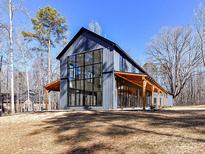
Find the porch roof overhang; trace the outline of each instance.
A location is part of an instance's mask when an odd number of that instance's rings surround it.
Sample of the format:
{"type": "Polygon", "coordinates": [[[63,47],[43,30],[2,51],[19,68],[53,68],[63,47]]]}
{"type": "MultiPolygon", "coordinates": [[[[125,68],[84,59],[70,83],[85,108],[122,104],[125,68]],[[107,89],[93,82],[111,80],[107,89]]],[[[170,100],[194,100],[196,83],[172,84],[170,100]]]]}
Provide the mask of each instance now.
{"type": "Polygon", "coordinates": [[[52,82],[47,84],[47,85],[44,86],[45,90],[50,91],[60,91],[60,80],[54,80],[56,81],[52,81],[52,82]]]}
{"type": "Polygon", "coordinates": [[[164,93],[168,94],[168,92],[149,76],[145,74],[141,73],[135,73],[119,72],[114,72],[115,76],[116,76],[125,80],[129,82],[138,86],[143,87],[143,82],[145,81],[147,82],[146,89],[147,90],[151,91],[164,93]]]}

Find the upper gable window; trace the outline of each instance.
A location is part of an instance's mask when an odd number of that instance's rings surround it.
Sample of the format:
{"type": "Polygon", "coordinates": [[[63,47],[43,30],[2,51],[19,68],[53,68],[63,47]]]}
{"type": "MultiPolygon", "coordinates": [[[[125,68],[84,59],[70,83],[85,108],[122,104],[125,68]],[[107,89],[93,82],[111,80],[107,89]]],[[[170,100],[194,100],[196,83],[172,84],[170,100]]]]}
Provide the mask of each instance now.
{"type": "Polygon", "coordinates": [[[134,73],[136,73],[136,68],[132,65],[131,71],[134,73]]]}
{"type": "Polygon", "coordinates": [[[125,59],[121,56],[120,55],[119,65],[120,71],[126,71],[126,59],[125,59]]]}

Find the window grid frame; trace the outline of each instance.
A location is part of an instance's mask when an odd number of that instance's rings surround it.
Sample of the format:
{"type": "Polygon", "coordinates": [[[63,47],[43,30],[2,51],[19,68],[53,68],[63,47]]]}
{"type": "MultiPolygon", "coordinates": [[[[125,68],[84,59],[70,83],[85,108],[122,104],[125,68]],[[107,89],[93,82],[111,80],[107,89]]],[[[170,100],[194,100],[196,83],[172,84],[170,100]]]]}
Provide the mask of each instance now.
{"type": "Polygon", "coordinates": [[[101,106],[103,105],[103,93],[102,95],[103,90],[103,86],[102,82],[103,74],[103,49],[101,48],[99,49],[93,50],[71,55],[67,57],[68,66],[67,68],[68,72],[67,76],[68,82],[68,101],[67,106],[70,107],[80,107],[82,106],[78,104],[81,102],[76,102],[80,99],[78,98],[77,100],[77,93],[80,98],[81,96],[79,95],[83,94],[83,103],[82,107],[84,106],[85,108],[86,104],[85,97],[87,96],[89,96],[85,94],[89,92],[85,90],[85,81],[90,79],[91,80],[92,80],[92,101],[88,103],[90,104],[87,106],[101,106]],[[86,78],[85,77],[85,67],[87,66],[92,66],[92,77],[86,78]],[[90,64],[85,64],[85,54],[91,52],[92,52],[92,63],[90,64]],[[81,77],[77,79],[76,76],[76,68],[80,68],[82,67],[83,69],[83,78],[81,78],[81,77]],[[77,60],[77,56],[79,55],[82,54],[83,56],[83,65],[81,66],[77,66],[76,64],[77,60]],[[99,90],[95,91],[94,90],[94,83],[95,79],[99,79],[100,83],[101,86],[99,90]],[[100,72],[99,76],[94,76],[94,67],[97,65],[101,66],[100,67],[100,72]],[[69,58],[73,56],[75,56],[75,59],[74,64],[72,68],[70,68],[69,58]],[[95,62],[94,52],[99,52],[100,57],[99,62],[95,62]],[[77,81],[83,81],[83,89],[78,89],[77,86],[77,81]],[[100,93],[100,98],[101,102],[98,102],[97,96],[95,99],[97,101],[95,102],[94,101],[95,93],[100,93]],[[74,104],[71,100],[70,102],[70,97],[73,93],[75,96],[74,104]],[[74,77],[72,80],[70,77],[70,70],[72,70],[73,68],[74,77]],[[75,87],[73,88],[70,87],[70,81],[75,81],[75,87]],[[69,91],[74,91],[71,95],[69,92],[69,91]],[[71,89],[73,90],[70,90],[71,89]]]}

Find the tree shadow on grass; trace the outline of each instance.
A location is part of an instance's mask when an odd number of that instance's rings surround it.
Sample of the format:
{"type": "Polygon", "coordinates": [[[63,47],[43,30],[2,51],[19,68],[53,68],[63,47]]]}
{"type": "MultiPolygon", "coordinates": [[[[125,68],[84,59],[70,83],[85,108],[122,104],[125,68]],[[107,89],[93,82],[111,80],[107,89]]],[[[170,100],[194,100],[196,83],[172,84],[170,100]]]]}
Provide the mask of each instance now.
{"type": "Polygon", "coordinates": [[[35,135],[44,131],[50,130],[56,134],[57,133],[56,144],[65,144],[66,146],[77,147],[75,148],[68,149],[67,153],[94,153],[97,151],[103,150],[107,147],[106,143],[98,143],[97,140],[101,138],[118,138],[125,137],[129,135],[137,135],[143,133],[147,135],[156,135],[170,137],[174,137],[193,142],[200,142],[205,143],[205,139],[201,138],[194,138],[177,134],[171,133],[162,132],[151,128],[165,128],[167,127],[176,129],[179,128],[189,128],[193,129],[192,133],[198,134],[205,135],[205,130],[197,130],[196,127],[204,128],[205,124],[205,116],[203,116],[205,111],[187,110],[189,111],[165,111],[152,113],[146,112],[124,111],[96,112],[98,111],[84,112],[66,113],[60,116],[53,117],[48,119],[44,121],[45,126],[40,126],[42,127],[34,132],[32,132],[28,135],[35,135]],[[137,128],[133,125],[136,125],[144,119],[150,128],[137,128]],[[89,144],[85,147],[80,144],[85,143],[96,141],[97,143],[93,144],[89,144]]]}

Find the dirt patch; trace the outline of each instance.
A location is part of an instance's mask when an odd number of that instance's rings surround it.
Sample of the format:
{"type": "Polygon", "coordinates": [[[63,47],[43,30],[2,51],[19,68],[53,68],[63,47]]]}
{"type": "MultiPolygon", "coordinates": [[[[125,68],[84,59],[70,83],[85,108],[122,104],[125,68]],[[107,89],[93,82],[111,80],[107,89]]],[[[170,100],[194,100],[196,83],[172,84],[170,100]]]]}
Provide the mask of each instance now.
{"type": "Polygon", "coordinates": [[[0,118],[0,153],[8,154],[13,153],[77,153],[158,153],[156,154],[165,153],[203,153],[205,150],[205,110],[194,107],[192,110],[180,109],[170,109],[152,113],[148,112],[124,111],[97,112],[93,111],[81,112],[62,112],[46,113],[24,114],[0,118]]]}

